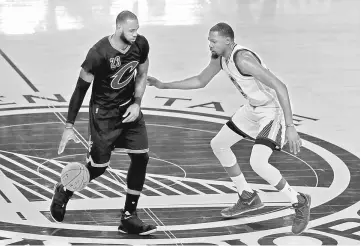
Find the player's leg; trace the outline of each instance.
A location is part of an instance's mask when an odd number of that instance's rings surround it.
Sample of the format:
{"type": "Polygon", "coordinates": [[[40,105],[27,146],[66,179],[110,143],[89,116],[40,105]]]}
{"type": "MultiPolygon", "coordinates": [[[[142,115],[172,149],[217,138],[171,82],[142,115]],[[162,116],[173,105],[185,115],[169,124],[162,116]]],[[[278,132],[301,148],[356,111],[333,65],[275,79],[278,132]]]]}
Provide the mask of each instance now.
{"type": "Polygon", "coordinates": [[[213,152],[221,164],[224,168],[235,185],[240,196],[246,198],[248,198],[253,191],[247,182],[245,178],[237,161],[236,157],[230,147],[244,138],[243,136],[230,129],[229,124],[230,123],[226,123],[221,129],[213,139],[212,139],[210,144],[213,152]]]}
{"type": "Polygon", "coordinates": [[[157,230],[156,226],[144,223],[137,215],[137,204],[144,185],[147,165],[149,160],[148,151],[148,139],[146,127],[142,113],[141,112],[139,118],[134,122],[126,123],[126,129],[116,143],[116,147],[124,149],[128,154],[130,158],[130,164],[127,175],[127,191],[125,204],[121,216],[121,222],[118,228],[120,232],[133,234],[146,235],[153,233],[157,230]]]}
{"type": "Polygon", "coordinates": [[[269,164],[269,159],[274,150],[279,150],[281,149],[284,137],[284,128],[282,111],[278,110],[272,111],[265,109],[264,116],[260,122],[261,130],[257,137],[251,153],[250,162],[251,166],[256,173],[274,187],[286,195],[292,204],[296,211],[296,215],[292,230],[296,234],[301,233],[306,227],[308,223],[310,214],[310,206],[311,198],[309,195],[297,192],[291,187],[281,174],[277,168],[269,164]]]}
{"type": "Polygon", "coordinates": [[[234,144],[246,137],[252,138],[248,134],[252,135],[253,129],[253,124],[248,121],[243,120],[247,113],[247,108],[242,106],[235,114],[229,122],[225,125],[222,128],[218,133],[211,141],[211,146],[214,153],[223,167],[224,167],[237,189],[239,196],[238,202],[234,205],[221,211],[222,216],[227,217],[233,217],[252,210],[258,209],[264,206],[257,194],[250,186],[247,182],[236,159],[236,157],[231,149],[234,144]],[[243,206],[245,201],[253,201],[249,205],[243,206]]]}
{"type": "Polygon", "coordinates": [[[86,166],[89,173],[89,182],[94,179],[102,175],[106,170],[109,165],[112,151],[114,146],[115,142],[122,132],[123,130],[119,125],[118,108],[112,109],[103,109],[96,107],[90,107],[89,128],[89,147],[87,156],[86,161],[86,166]]]}
{"type": "Polygon", "coordinates": [[[141,194],[145,180],[147,164],[148,164],[149,158],[148,152],[138,152],[140,153],[129,152],[128,154],[130,158],[130,163],[127,174],[127,193],[126,200],[124,206],[124,211],[127,212],[127,211],[131,214],[136,211],[139,198],[141,194]]]}
{"type": "MultiPolygon", "coordinates": [[[[103,174],[105,171],[109,163],[111,151],[110,147],[107,148],[103,145],[99,145],[93,142],[92,148],[88,154],[86,166],[82,171],[89,174],[79,175],[79,177],[87,176],[90,179],[85,181],[87,183],[103,174]]],[[[50,209],[52,217],[58,222],[63,221],[66,211],[66,206],[69,200],[72,196],[74,192],[66,188],[65,185],[60,182],[55,186],[54,193],[50,209]]]]}
{"type": "MultiPolygon", "coordinates": [[[[83,176],[89,176],[89,180],[86,181],[87,183],[103,174],[109,164],[112,148],[113,143],[115,139],[119,136],[121,130],[108,129],[108,126],[112,124],[111,122],[102,122],[96,121],[91,108],[90,109],[89,134],[90,136],[89,145],[90,145],[86,160],[86,168],[81,171],[87,172],[89,173],[83,176]]],[[[63,221],[66,211],[66,207],[69,200],[72,196],[74,192],[68,189],[60,182],[55,186],[53,197],[50,208],[51,215],[55,221],[59,222],[63,221]]]]}

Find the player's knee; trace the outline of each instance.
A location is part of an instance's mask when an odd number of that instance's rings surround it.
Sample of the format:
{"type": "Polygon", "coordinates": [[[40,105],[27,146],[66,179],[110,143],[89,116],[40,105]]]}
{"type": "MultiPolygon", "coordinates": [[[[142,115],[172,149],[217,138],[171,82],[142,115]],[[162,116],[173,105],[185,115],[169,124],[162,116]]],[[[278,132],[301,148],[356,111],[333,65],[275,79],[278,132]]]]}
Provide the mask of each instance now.
{"type": "Polygon", "coordinates": [[[263,162],[262,158],[257,157],[255,154],[251,154],[250,159],[250,165],[254,172],[259,173],[262,168],[262,162],[263,162]]]}
{"type": "Polygon", "coordinates": [[[147,165],[149,160],[149,156],[148,153],[131,153],[129,154],[131,161],[127,176],[127,185],[129,189],[140,191],[142,190],[145,181],[146,171],[147,165]]]}
{"type": "Polygon", "coordinates": [[[219,139],[220,138],[215,137],[211,140],[210,144],[213,151],[216,156],[221,155],[223,154],[221,153],[226,153],[230,151],[231,151],[230,146],[227,145],[224,141],[219,139]]]}
{"type": "Polygon", "coordinates": [[[210,145],[213,151],[216,151],[214,150],[218,148],[218,143],[216,137],[212,138],[212,139],[210,143],[210,145]]]}
{"type": "Polygon", "coordinates": [[[223,140],[219,137],[215,136],[217,137],[215,137],[211,140],[210,145],[214,153],[218,153],[223,151],[226,150],[230,149],[230,145],[229,147],[228,144],[223,140]]]}
{"type": "Polygon", "coordinates": [[[102,167],[98,167],[92,166],[90,162],[89,161],[86,165],[86,166],[89,171],[90,178],[89,181],[90,181],[102,175],[106,171],[107,167],[108,166],[102,167]]]}
{"type": "Polygon", "coordinates": [[[230,167],[234,166],[237,162],[236,158],[230,147],[223,141],[216,137],[212,139],[210,144],[213,151],[213,152],[218,159],[224,168],[225,167],[230,167]]]}
{"type": "Polygon", "coordinates": [[[128,154],[131,160],[131,162],[136,164],[137,166],[137,167],[141,168],[141,166],[144,167],[146,167],[148,163],[149,159],[149,157],[148,153],[130,153],[128,154]]]}
{"type": "Polygon", "coordinates": [[[86,159],[87,164],[86,167],[88,168],[90,175],[90,180],[92,180],[102,175],[105,171],[108,166],[110,161],[111,153],[110,149],[102,149],[98,147],[100,146],[94,145],[91,148],[90,152],[88,152],[86,159]]]}
{"type": "Polygon", "coordinates": [[[257,173],[261,173],[265,170],[265,166],[270,164],[268,162],[270,156],[272,153],[272,149],[266,146],[257,144],[253,146],[250,158],[250,164],[253,170],[257,173]]]}

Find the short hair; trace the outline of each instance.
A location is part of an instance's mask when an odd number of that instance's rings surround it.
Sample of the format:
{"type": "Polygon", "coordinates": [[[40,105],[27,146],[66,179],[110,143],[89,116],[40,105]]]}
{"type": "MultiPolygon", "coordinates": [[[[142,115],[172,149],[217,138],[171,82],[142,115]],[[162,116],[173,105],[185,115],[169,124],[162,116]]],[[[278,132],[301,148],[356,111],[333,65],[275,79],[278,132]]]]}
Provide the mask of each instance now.
{"type": "Polygon", "coordinates": [[[214,32],[218,32],[221,36],[228,37],[230,37],[233,41],[234,39],[234,32],[232,28],[227,24],[222,22],[220,22],[211,28],[210,31],[214,32]]]}
{"type": "Polygon", "coordinates": [[[120,12],[117,16],[116,20],[116,24],[119,24],[128,20],[136,20],[138,19],[136,15],[133,12],[127,10],[120,12]]]}

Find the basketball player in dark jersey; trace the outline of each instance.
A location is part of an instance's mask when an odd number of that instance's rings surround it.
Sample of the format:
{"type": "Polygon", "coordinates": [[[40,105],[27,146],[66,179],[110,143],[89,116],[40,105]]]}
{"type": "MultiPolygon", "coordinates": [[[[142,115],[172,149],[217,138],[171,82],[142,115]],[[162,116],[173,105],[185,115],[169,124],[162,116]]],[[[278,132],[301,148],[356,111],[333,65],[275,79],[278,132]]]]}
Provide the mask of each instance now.
{"type": "MultiPolygon", "coordinates": [[[[73,125],[87,91],[92,82],[93,84],[89,108],[89,150],[87,155],[85,172],[89,172],[89,182],[103,174],[108,166],[112,150],[120,148],[127,152],[131,160],[127,176],[127,192],[124,210],[121,210],[121,223],[118,228],[119,232],[143,235],[147,235],[156,231],[156,227],[145,223],[138,218],[136,210],[139,197],[143,187],[149,158],[148,153],[148,141],[146,128],[142,113],[140,109],[141,100],[145,90],[149,62],[148,58],[149,46],[146,38],[137,33],[139,26],[137,16],[130,11],[123,11],[116,17],[116,30],[114,34],[103,38],[90,49],[83,64],[75,90],[70,101],[66,124],[58,152],[62,153],[67,142],[71,139],[78,141],[73,130],[73,125]]],[[[73,193],[60,182],[56,186],[50,209],[52,217],[59,222],[63,221],[66,210],[66,206],[73,193]]]]}

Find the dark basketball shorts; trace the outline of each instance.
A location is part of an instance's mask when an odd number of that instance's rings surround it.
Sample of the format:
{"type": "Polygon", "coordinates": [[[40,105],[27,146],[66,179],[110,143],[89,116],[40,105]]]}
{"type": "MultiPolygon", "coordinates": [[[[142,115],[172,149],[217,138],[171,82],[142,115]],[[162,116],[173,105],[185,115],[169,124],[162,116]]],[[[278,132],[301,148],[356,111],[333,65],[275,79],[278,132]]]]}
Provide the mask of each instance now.
{"type": "Polygon", "coordinates": [[[99,167],[104,167],[108,166],[112,151],[116,148],[128,153],[146,153],[149,151],[148,146],[148,136],[143,114],[141,112],[135,121],[127,123],[122,123],[124,113],[127,108],[121,109],[117,108],[113,109],[104,109],[94,105],[89,107],[89,147],[87,161],[90,161],[92,166],[99,167]]]}

